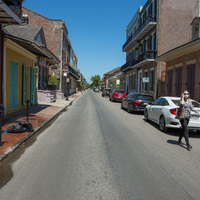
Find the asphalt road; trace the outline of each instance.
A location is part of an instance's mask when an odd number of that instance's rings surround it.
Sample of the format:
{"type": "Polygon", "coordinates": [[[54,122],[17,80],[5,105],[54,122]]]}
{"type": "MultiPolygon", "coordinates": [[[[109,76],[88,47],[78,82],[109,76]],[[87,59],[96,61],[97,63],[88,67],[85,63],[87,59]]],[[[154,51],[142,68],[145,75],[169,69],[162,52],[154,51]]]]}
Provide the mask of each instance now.
{"type": "Polygon", "coordinates": [[[120,103],[112,103],[106,98],[101,97],[100,93],[95,93],[91,90],[87,91],[73,103],[66,112],[61,115],[53,124],[37,137],[36,141],[29,147],[25,151],[11,166],[12,176],[8,182],[0,189],[0,200],[101,200],[158,200],[162,199],[171,200],[179,200],[200,199],[200,137],[192,132],[190,140],[193,147],[191,152],[187,151],[186,148],[177,145],[178,134],[177,131],[171,131],[167,133],[160,132],[155,124],[143,121],[143,115],[136,113],[130,114],[125,111],[120,109],[120,103]]]}

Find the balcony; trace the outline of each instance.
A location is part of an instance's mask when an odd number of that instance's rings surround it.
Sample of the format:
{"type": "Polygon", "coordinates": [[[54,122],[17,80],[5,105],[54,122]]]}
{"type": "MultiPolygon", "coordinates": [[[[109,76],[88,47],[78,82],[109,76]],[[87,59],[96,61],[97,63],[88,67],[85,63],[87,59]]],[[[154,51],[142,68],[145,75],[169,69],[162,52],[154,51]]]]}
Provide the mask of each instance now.
{"type": "Polygon", "coordinates": [[[124,71],[130,68],[131,68],[130,61],[126,62],[122,67],[121,65],[121,71],[124,71]]]}
{"type": "Polygon", "coordinates": [[[153,62],[154,62],[157,55],[157,51],[155,50],[146,50],[148,51],[142,54],[138,54],[140,55],[138,56],[134,59],[130,61],[129,61],[126,63],[121,67],[121,71],[125,71],[129,69],[140,67],[143,65],[153,62]]]}
{"type": "Polygon", "coordinates": [[[69,74],[73,76],[77,79],[79,79],[79,76],[78,71],[77,71],[74,69],[69,65],[65,65],[64,70],[62,71],[67,71],[69,74]]]}
{"type": "Polygon", "coordinates": [[[0,24],[21,24],[22,5],[22,1],[24,0],[0,0],[0,24]]]}
{"type": "Polygon", "coordinates": [[[131,35],[123,46],[123,52],[127,52],[131,50],[137,43],[140,40],[153,28],[156,26],[157,22],[156,23],[156,18],[154,18],[150,16],[147,18],[146,18],[145,22],[138,28],[134,34],[135,35],[131,35]]]}

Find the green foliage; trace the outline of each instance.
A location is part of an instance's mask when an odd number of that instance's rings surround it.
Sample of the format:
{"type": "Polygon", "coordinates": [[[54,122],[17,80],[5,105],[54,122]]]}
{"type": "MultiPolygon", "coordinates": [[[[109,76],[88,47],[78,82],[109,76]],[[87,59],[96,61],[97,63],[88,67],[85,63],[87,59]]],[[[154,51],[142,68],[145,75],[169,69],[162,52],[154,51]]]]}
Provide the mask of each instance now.
{"type": "Polygon", "coordinates": [[[49,75],[48,81],[48,85],[52,85],[56,86],[57,84],[57,80],[55,76],[51,76],[49,75]]]}
{"type": "Polygon", "coordinates": [[[94,75],[96,76],[92,76],[91,79],[92,83],[91,84],[92,88],[94,85],[95,87],[99,86],[100,82],[101,84],[101,79],[100,75],[94,75]]]}

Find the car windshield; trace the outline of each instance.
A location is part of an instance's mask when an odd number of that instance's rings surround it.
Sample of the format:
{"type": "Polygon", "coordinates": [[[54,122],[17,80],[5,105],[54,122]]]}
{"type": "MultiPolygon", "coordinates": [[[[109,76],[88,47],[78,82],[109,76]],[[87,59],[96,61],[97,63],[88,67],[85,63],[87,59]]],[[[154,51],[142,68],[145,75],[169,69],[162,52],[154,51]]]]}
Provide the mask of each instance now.
{"type": "Polygon", "coordinates": [[[114,92],[121,93],[125,93],[125,91],[121,90],[117,90],[114,92]]]}
{"type": "Polygon", "coordinates": [[[154,100],[152,96],[142,95],[138,95],[137,98],[139,100],[144,100],[153,101],[154,100]]]}

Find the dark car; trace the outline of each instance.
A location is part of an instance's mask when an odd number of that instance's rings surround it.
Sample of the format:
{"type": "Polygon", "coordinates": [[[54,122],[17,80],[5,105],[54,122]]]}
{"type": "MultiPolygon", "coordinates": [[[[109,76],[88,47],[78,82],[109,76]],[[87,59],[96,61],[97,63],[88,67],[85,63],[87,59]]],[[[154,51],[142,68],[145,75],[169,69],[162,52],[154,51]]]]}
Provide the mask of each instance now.
{"type": "Polygon", "coordinates": [[[107,96],[109,96],[111,92],[111,89],[107,88],[104,88],[102,92],[102,97],[107,96]]]}
{"type": "Polygon", "coordinates": [[[115,89],[111,92],[113,93],[110,93],[110,96],[109,100],[113,102],[114,101],[122,101],[122,99],[124,99],[127,95],[124,90],[115,89]]]}
{"type": "Polygon", "coordinates": [[[121,108],[124,109],[125,107],[129,113],[133,111],[144,111],[146,106],[150,104],[150,105],[154,102],[154,98],[150,95],[137,93],[130,93],[127,97],[122,100],[121,104],[121,108]]]}

